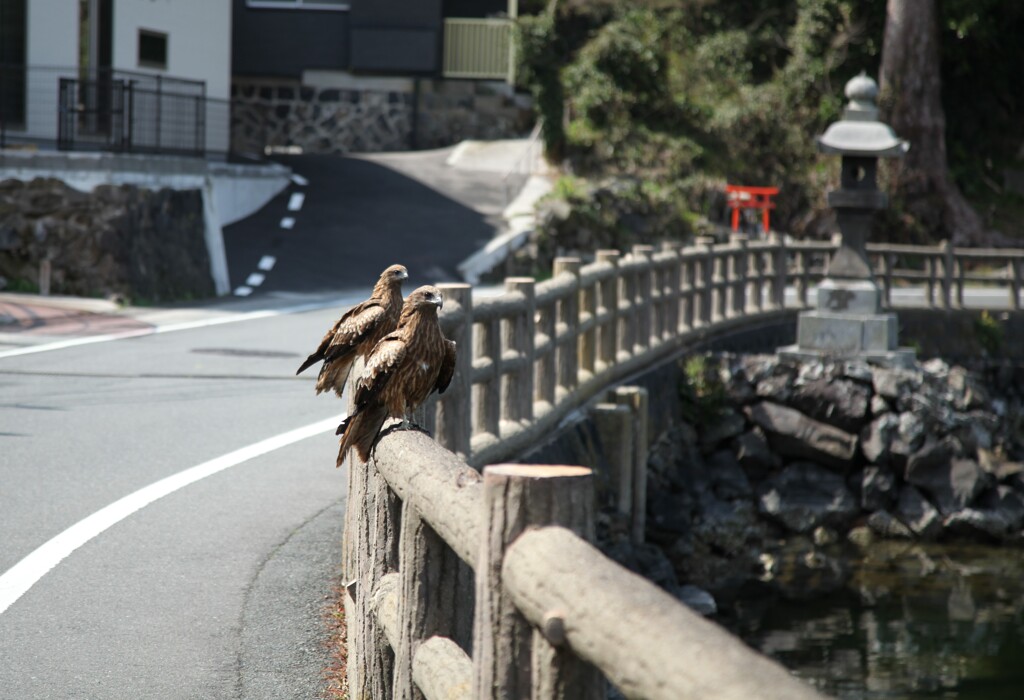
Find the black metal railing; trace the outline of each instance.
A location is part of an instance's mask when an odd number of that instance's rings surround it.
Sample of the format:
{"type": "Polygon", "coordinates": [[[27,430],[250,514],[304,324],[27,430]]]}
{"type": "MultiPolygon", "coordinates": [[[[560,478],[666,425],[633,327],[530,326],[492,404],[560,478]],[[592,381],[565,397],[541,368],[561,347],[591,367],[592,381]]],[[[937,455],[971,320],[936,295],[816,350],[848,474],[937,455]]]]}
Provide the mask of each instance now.
{"type": "Polygon", "coordinates": [[[197,155],[227,154],[230,144],[230,101],[208,98],[204,82],[129,71],[104,70],[84,73],[75,68],[0,65],[0,147],[24,144],[56,147],[63,150],[105,150],[123,152],[158,153],[197,155]]]}

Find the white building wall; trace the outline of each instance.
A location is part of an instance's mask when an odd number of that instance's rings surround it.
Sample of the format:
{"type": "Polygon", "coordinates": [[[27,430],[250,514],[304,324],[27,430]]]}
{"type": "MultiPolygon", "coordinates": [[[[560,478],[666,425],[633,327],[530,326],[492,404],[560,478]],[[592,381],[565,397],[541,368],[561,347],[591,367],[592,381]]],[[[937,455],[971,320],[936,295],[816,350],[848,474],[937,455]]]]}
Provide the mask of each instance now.
{"type": "Polygon", "coordinates": [[[206,145],[209,150],[227,152],[230,140],[230,112],[226,102],[230,97],[231,69],[231,3],[227,0],[115,0],[113,15],[113,68],[117,69],[206,81],[206,97],[211,99],[206,114],[206,145]],[[164,71],[138,66],[138,37],[140,28],[167,34],[167,67],[164,71]]]}
{"type": "MultiPolygon", "coordinates": [[[[113,0],[112,61],[114,69],[206,81],[206,97],[213,98],[207,108],[206,135],[207,149],[226,152],[230,139],[230,113],[227,102],[230,96],[231,66],[231,2],[227,0],[113,0]],[[147,29],[168,34],[168,61],[166,71],[138,66],[138,29],[147,29]]],[[[75,77],[79,59],[79,13],[77,0],[29,0],[28,5],[26,64],[30,66],[26,113],[26,136],[50,140],[57,139],[57,94],[59,77],[75,77]],[[47,66],[66,70],[46,70],[47,66]]]]}
{"type": "Polygon", "coordinates": [[[27,4],[27,30],[26,65],[32,67],[27,76],[26,117],[25,131],[27,136],[55,141],[57,134],[57,100],[58,80],[60,76],[75,77],[73,72],[59,71],[55,68],[67,68],[77,66],[78,36],[78,3],[71,0],[30,0],[27,4]]]}
{"type": "Polygon", "coordinates": [[[226,99],[230,97],[231,55],[231,3],[227,0],[115,0],[113,15],[113,68],[206,81],[208,97],[226,99]],[[168,64],[165,72],[138,66],[138,34],[140,28],[166,33],[168,37],[168,64]]]}

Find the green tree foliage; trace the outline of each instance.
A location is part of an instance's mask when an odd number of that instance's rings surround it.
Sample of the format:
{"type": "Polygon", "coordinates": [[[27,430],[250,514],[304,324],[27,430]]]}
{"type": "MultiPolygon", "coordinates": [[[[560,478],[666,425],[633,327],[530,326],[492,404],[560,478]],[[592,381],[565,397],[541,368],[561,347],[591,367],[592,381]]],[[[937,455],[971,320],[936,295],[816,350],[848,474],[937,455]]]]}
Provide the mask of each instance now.
{"type": "MultiPolygon", "coordinates": [[[[553,0],[536,16],[520,20],[522,72],[544,117],[547,151],[576,174],[597,180],[623,176],[657,185],[639,188],[676,203],[681,218],[722,214],[722,201],[708,196],[708,182],[780,186],[782,190],[773,223],[795,233],[823,233],[824,191],[838,180],[837,163],[817,156],[814,137],[842,114],[844,83],[862,70],[877,74],[885,17],[886,0],[553,0]]],[[[1024,30],[1024,4],[999,0],[941,0],[943,67],[951,166],[967,194],[978,195],[978,187],[1001,180],[1001,166],[1017,157],[1024,136],[1024,91],[1018,90],[1024,43],[1006,39],[1024,30]]],[[[905,223],[897,210],[881,220],[896,228],[905,223]]]]}

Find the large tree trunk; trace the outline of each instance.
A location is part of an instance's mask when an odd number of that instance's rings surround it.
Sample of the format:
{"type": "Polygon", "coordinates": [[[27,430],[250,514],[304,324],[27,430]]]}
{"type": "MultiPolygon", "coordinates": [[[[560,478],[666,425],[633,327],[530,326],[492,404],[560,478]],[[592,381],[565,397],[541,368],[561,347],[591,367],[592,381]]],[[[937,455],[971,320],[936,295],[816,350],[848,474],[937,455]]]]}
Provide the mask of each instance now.
{"type": "Polygon", "coordinates": [[[880,73],[881,104],[888,112],[885,118],[899,136],[910,141],[911,147],[904,161],[893,169],[893,190],[903,204],[905,212],[912,215],[929,239],[947,239],[958,245],[981,244],[986,239],[981,218],[964,197],[949,175],[945,142],[945,118],[941,100],[939,33],[935,0],[888,0],[880,73]]]}

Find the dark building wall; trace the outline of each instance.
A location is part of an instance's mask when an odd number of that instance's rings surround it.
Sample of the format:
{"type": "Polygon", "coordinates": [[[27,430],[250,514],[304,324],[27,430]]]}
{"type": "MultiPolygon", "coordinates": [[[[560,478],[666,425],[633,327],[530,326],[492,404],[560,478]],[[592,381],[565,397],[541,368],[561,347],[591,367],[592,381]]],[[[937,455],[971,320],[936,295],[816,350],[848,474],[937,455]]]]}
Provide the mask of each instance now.
{"type": "Polygon", "coordinates": [[[233,0],[232,73],[236,75],[298,77],[304,69],[334,69],[343,70],[348,68],[349,47],[350,13],[345,11],[247,8],[245,0],[233,0]]]}
{"type": "Polygon", "coordinates": [[[442,16],[442,0],[351,0],[351,34],[350,67],[353,72],[432,75],[439,71],[443,21],[442,16]]]}
{"type": "Polygon", "coordinates": [[[508,10],[508,0],[443,0],[443,13],[445,17],[479,18],[493,16],[500,13],[507,14],[508,10]]]}

